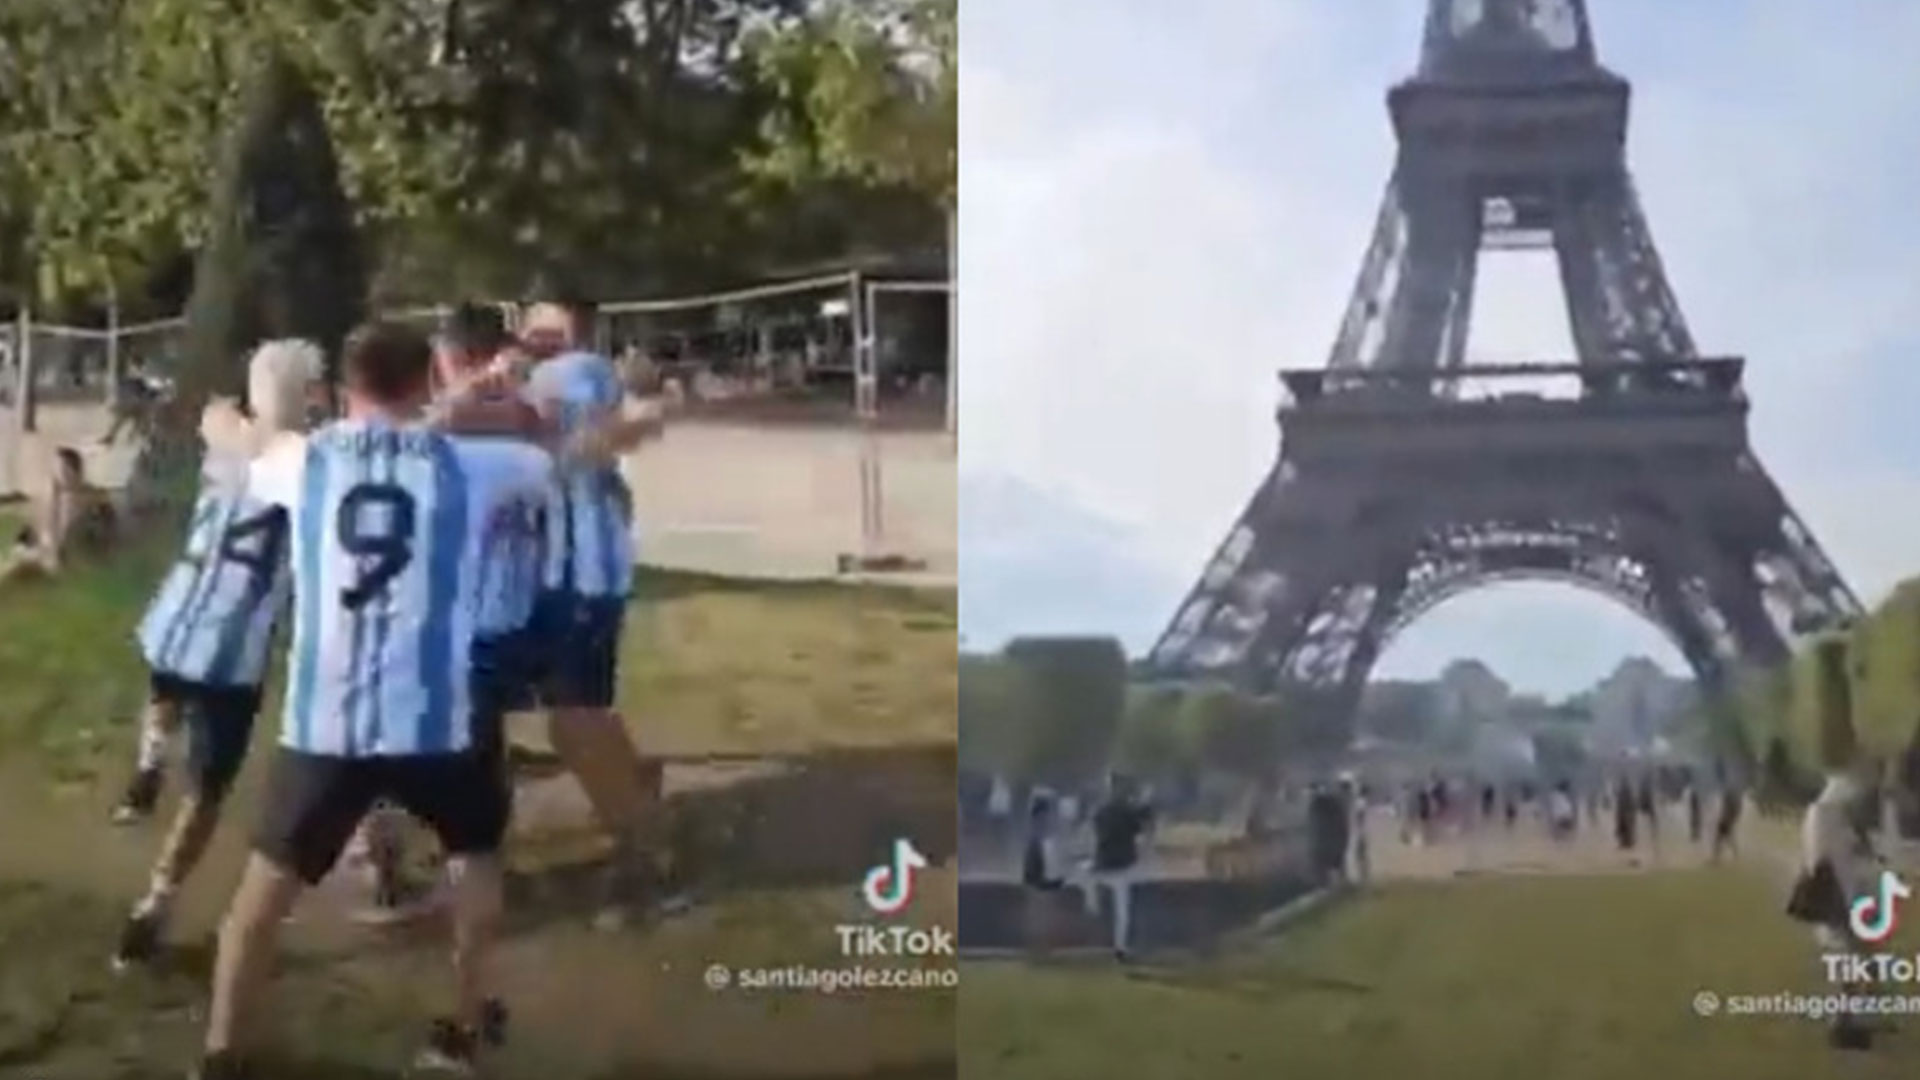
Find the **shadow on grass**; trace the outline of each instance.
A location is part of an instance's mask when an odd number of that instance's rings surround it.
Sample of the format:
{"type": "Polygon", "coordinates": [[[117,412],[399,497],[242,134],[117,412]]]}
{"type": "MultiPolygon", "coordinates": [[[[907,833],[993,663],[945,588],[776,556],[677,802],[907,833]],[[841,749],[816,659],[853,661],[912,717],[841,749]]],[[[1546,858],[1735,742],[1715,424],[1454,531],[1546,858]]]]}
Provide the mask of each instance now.
{"type": "MultiPolygon", "coordinates": [[[[886,859],[896,838],[908,838],[937,865],[953,857],[956,849],[955,749],[950,745],[839,750],[775,761],[777,772],[716,787],[668,797],[670,888],[712,898],[731,891],[846,886],[886,859]]],[[[598,900],[603,859],[578,859],[510,875],[507,896],[513,932],[527,932],[555,919],[572,919],[589,912],[598,900]]]]}
{"type": "Polygon", "coordinates": [[[766,596],[836,596],[857,597],[889,606],[915,608],[930,614],[946,614],[945,629],[953,629],[954,594],[952,590],[871,581],[845,582],[825,578],[793,580],[743,578],[641,566],[636,573],[633,596],[640,601],[663,601],[687,598],[705,594],[754,594],[766,596]]]}

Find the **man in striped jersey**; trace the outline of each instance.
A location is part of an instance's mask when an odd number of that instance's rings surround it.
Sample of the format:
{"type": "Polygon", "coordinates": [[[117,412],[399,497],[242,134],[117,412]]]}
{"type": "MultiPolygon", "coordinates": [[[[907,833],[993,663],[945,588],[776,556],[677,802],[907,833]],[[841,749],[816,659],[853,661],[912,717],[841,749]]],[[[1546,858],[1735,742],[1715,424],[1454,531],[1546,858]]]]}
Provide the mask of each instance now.
{"type": "MultiPolygon", "coordinates": [[[[640,901],[639,886],[650,874],[646,835],[659,797],[657,772],[645,772],[622,717],[614,710],[620,641],[631,586],[634,557],[631,493],[616,469],[600,460],[572,460],[558,475],[547,499],[545,558],[541,595],[534,617],[537,637],[546,645],[538,696],[548,709],[551,744],[581,784],[616,845],[601,924],[614,927],[624,920],[624,910],[640,901]]],[[[585,303],[535,304],[528,313],[522,339],[537,361],[528,376],[526,394],[565,441],[620,425],[625,389],[611,360],[586,348],[593,312],[585,303]]]]}
{"type": "MultiPolygon", "coordinates": [[[[486,525],[475,617],[476,638],[472,655],[475,733],[497,764],[510,799],[512,789],[506,766],[505,718],[508,712],[531,708],[534,653],[529,624],[539,583],[543,493],[507,506],[486,525]]],[[[436,359],[436,396],[425,417],[431,425],[463,435],[533,441],[544,435],[537,412],[522,400],[506,351],[512,343],[500,308],[466,302],[453,309],[441,329],[436,359]]],[[[407,901],[430,898],[403,874],[404,837],[396,808],[383,804],[366,817],[359,842],[372,869],[373,903],[366,921],[391,922],[429,910],[407,901]]]]}
{"type": "Polygon", "coordinates": [[[183,556],[163,581],[136,634],[150,673],[150,698],[142,719],[141,759],[131,794],[157,795],[165,733],[184,724],[189,730],[188,771],[190,783],[152,870],[149,888],[125,923],[113,958],[116,970],[150,959],[162,935],[174,895],[199,862],[219,818],[223,799],[247,752],[260,703],[270,641],[288,593],[286,514],[251,496],[246,483],[251,454],[305,427],[308,398],[323,369],[319,349],[308,342],[285,340],[263,344],[249,360],[248,399],[253,415],[246,446],[209,449],[203,465],[203,485],[193,513],[183,556]]]}
{"type": "Polygon", "coordinates": [[[498,851],[509,811],[498,773],[475,735],[470,661],[484,528],[503,508],[541,492],[551,479],[551,458],[538,448],[503,440],[467,440],[437,432],[420,422],[431,393],[432,345],[404,326],[376,322],[351,334],[343,357],[348,416],[297,444],[278,445],[251,465],[250,491],[289,513],[294,589],[294,626],[283,727],[254,848],[222,926],[202,1066],[202,1080],[230,1080],[248,1075],[239,1052],[248,1008],[258,1002],[282,920],[303,890],[326,876],[361,819],[377,799],[388,799],[431,827],[448,853],[457,1003],[452,1017],[434,1022],[420,1064],[470,1073],[489,1009],[487,963],[502,901],[498,851]]]}

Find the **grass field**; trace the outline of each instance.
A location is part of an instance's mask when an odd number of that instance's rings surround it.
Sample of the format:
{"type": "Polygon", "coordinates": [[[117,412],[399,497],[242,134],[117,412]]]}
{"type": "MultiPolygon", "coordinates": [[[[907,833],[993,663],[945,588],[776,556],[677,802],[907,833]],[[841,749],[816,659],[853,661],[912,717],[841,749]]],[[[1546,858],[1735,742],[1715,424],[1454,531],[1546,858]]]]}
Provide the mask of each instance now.
{"type": "Polygon", "coordinates": [[[1920,1064],[1920,1019],[1910,1019],[1871,1053],[1842,1059],[1826,1048],[1819,1024],[1792,1018],[1695,1014],[1693,996],[1826,992],[1809,937],[1778,912],[1779,887],[1750,867],[1599,876],[1507,876],[1391,886],[1313,916],[1249,952],[1188,967],[1118,969],[1107,963],[1038,967],[999,962],[967,964],[960,1018],[962,1076],[982,1080],[1109,1080],[1404,1077],[1434,1080],[1615,1080],[1622,1077],[1735,1077],[1746,1080],[1911,1076],[1920,1064]]]}
{"type": "MultiPolygon", "coordinates": [[[[141,1080],[182,1075],[198,1032],[208,940],[237,870],[265,756],[256,754],[234,795],[234,820],[184,899],[175,937],[185,944],[165,974],[113,979],[104,962],[124,904],[140,889],[158,833],[109,828],[104,815],[132,754],[132,720],[145,688],[129,635],[164,559],[157,551],[55,583],[0,591],[0,959],[0,1075],[35,1080],[141,1080]]],[[[838,964],[831,924],[859,918],[851,853],[771,877],[729,866],[693,912],[649,931],[595,934],[569,909],[568,898],[521,904],[499,971],[516,1011],[516,1037],[490,1075],[512,1078],[932,1077],[952,1075],[952,994],[925,990],[833,995],[710,993],[701,982],[706,965],[838,964]]],[[[817,781],[753,794],[748,824],[805,818],[788,804],[846,803],[846,815],[878,814],[842,828],[873,834],[895,826],[891,804],[865,808],[893,756],[952,754],[956,677],[953,595],[812,585],[756,587],[653,573],[643,579],[625,647],[622,706],[649,754],[755,754],[852,761],[817,781]]],[[[298,917],[268,1015],[287,1059],[268,1072],[278,1080],[367,1080],[395,1076],[447,982],[439,936],[383,937],[346,925],[320,900],[298,917]]],[[[953,878],[943,871],[927,883],[915,919],[953,925],[953,878]]],[[[951,786],[911,793],[952,813],[951,786]]],[[[517,835],[515,851],[538,848],[540,837],[517,835]]],[[[928,768],[901,772],[924,790],[928,768]]],[[[870,835],[840,846],[870,850],[870,835]]]]}

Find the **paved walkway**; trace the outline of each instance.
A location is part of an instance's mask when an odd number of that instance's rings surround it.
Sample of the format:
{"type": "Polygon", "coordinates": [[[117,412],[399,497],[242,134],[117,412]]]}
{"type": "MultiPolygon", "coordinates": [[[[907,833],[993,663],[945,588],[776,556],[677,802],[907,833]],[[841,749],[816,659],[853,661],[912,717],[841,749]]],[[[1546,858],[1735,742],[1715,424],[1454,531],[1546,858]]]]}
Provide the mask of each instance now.
{"type": "Polygon", "coordinates": [[[1649,837],[1642,819],[1636,849],[1624,853],[1615,844],[1610,813],[1592,822],[1583,818],[1572,838],[1557,841],[1549,836],[1544,821],[1524,812],[1510,830],[1501,820],[1464,830],[1450,827],[1436,830],[1433,843],[1402,842],[1398,817],[1378,808],[1370,814],[1368,833],[1374,876],[1379,879],[1440,879],[1475,874],[1581,873],[1631,872],[1690,867],[1705,864],[1710,851],[1706,833],[1698,845],[1688,840],[1685,815],[1670,807],[1661,817],[1657,839],[1649,837]]]}

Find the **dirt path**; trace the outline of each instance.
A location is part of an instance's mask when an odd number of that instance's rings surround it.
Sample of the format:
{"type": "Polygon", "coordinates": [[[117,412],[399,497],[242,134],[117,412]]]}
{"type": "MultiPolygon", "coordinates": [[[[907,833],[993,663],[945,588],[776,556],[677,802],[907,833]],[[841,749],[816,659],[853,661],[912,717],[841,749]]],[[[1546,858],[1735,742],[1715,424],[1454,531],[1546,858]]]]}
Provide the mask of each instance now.
{"type": "MultiPolygon", "coordinates": [[[[864,920],[848,858],[867,859],[868,833],[905,827],[923,793],[926,763],[862,760],[837,770],[813,763],[697,764],[668,770],[669,793],[732,803],[733,826],[751,835],[726,855],[754,861],[759,847],[801,846],[785,858],[719,867],[694,910],[644,931],[597,932],[587,924],[585,874],[570,855],[517,892],[510,936],[498,958],[498,977],[515,1012],[516,1041],[495,1065],[500,1078],[664,1076],[770,1078],[951,1075],[953,1000],[951,993],[924,989],[841,993],[714,993],[703,981],[709,967],[842,966],[833,925],[864,920]],[[880,790],[903,784],[915,788],[887,803],[880,790]],[[806,845],[806,830],[818,828],[821,842],[806,845]]],[[[159,827],[113,828],[104,820],[110,792],[78,787],[53,790],[42,780],[0,766],[0,882],[30,882],[74,896],[73,909],[99,908],[40,959],[94,1019],[32,1060],[51,1076],[148,1076],[106,1069],[104,1044],[142,1047],[140,1057],[177,1060],[190,1044],[200,978],[190,977],[164,1007],[144,999],[113,1004],[128,989],[95,987],[112,942],[114,914],[140,889],[159,827]]],[[[288,935],[289,962],[301,970],[275,994],[366,1011],[373,1002],[391,1031],[344,1032],[345,1039],[381,1048],[408,1037],[443,997],[447,976],[437,927],[429,923],[400,932],[368,930],[348,918],[363,896],[342,873],[303,902],[288,935]]],[[[208,864],[184,894],[173,936],[205,963],[205,950],[245,853],[243,828],[229,827],[219,836],[208,864]]],[[[598,847],[576,786],[558,777],[527,784],[515,827],[522,856],[532,836],[575,835],[583,852],[598,847]]],[[[928,876],[911,921],[951,926],[955,923],[953,875],[949,867],[928,876]]],[[[237,796],[238,825],[247,825],[257,776],[249,774],[237,796]]],[[[33,929],[0,925],[0,940],[33,929]]],[[[342,1039],[285,1031],[288,1039],[342,1039]]],[[[363,1069],[317,1076],[370,1077],[363,1069]]],[[[936,785],[930,797],[951,807],[936,785]]]]}

